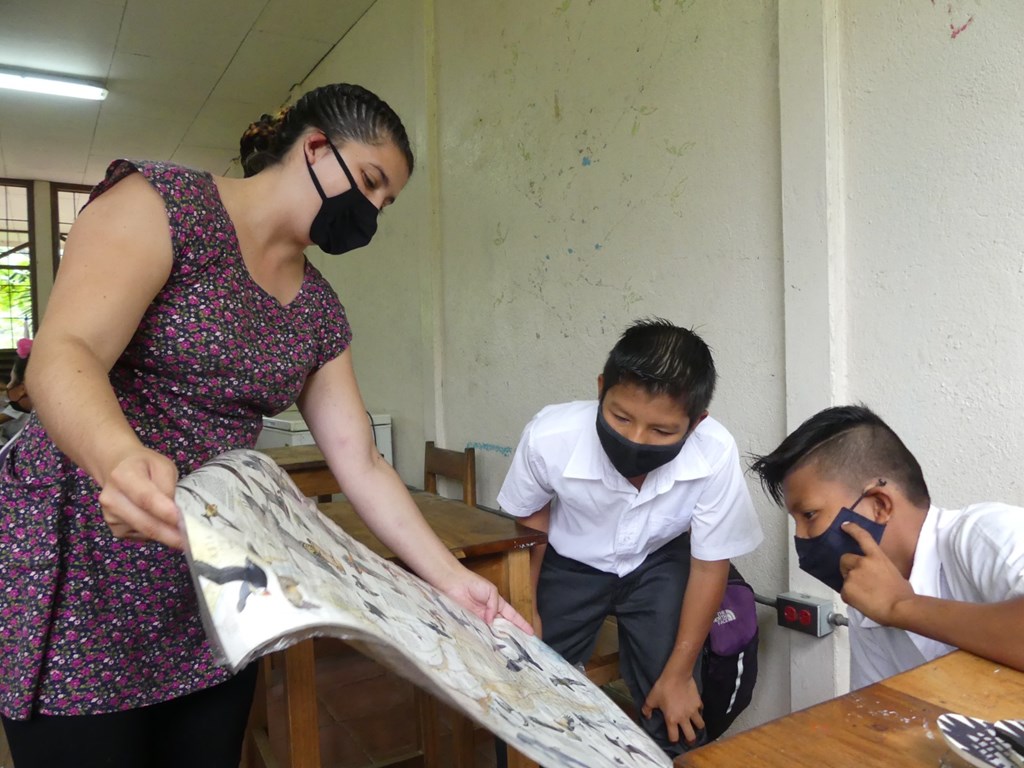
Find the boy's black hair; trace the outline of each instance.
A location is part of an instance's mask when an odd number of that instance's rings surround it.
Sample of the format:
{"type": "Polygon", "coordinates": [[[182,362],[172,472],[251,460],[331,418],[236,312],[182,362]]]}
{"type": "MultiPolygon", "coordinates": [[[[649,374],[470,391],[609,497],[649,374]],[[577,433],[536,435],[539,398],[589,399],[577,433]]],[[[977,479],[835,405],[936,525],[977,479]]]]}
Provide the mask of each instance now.
{"type": "Polygon", "coordinates": [[[603,370],[603,392],[621,382],[636,383],[651,395],[666,394],[680,403],[692,423],[706,411],[713,395],[716,379],[716,371],[711,352],[705,342],[693,331],[676,326],[661,318],[639,319],[624,332],[609,354],[603,370]]]}
{"type": "Polygon", "coordinates": [[[863,405],[828,407],[806,420],[773,451],[766,455],[753,457],[750,468],[759,475],[763,489],[780,506],[784,506],[783,481],[790,472],[807,462],[813,461],[821,478],[843,481],[853,488],[858,488],[875,479],[882,478],[899,486],[910,502],[918,507],[927,508],[930,504],[930,496],[919,463],[896,434],[880,417],[863,405]]]}

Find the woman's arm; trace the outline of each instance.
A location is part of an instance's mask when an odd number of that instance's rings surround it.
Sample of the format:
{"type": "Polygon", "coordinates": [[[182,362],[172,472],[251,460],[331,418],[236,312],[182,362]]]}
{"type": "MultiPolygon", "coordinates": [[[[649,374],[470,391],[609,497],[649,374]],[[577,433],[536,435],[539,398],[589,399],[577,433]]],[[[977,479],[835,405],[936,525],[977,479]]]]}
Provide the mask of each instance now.
{"type": "Polygon", "coordinates": [[[309,377],[299,399],[299,408],[341,489],[374,534],[417,574],[489,623],[499,614],[530,633],[530,626],[498,593],[494,585],[463,567],[438,538],[423,518],[397,473],[374,449],[369,421],[356,381],[349,349],[309,377]]]}
{"type": "Polygon", "coordinates": [[[133,336],[146,309],[167,280],[173,263],[168,223],[162,199],[142,176],[132,173],[84,208],[70,233],[45,315],[34,344],[26,382],[39,417],[57,446],[92,477],[102,489],[100,499],[105,518],[117,536],[155,539],[174,546],[181,546],[173,495],[177,472],[172,462],[143,446],[128,423],[109,383],[108,373],[133,336]]]}

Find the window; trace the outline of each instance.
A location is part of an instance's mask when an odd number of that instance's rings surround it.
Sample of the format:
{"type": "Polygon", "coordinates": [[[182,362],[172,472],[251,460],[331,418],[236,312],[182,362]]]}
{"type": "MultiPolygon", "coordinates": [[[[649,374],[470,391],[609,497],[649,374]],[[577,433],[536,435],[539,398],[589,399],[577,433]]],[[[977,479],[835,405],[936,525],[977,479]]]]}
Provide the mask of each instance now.
{"type": "Polygon", "coordinates": [[[35,276],[32,234],[32,188],[30,182],[0,179],[0,351],[10,351],[14,349],[18,340],[31,335],[35,325],[35,276]]]}
{"type": "Polygon", "coordinates": [[[56,275],[63,252],[67,236],[79,212],[88,200],[91,187],[79,185],[53,183],[51,187],[51,209],[53,218],[52,229],[54,234],[53,263],[54,275],[56,275]]]}

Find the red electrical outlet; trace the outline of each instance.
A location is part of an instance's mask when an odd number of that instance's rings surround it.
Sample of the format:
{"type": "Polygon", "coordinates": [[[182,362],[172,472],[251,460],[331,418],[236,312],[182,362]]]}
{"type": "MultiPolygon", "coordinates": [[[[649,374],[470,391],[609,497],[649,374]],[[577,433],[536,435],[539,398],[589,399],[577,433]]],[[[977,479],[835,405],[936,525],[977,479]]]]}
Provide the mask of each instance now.
{"type": "Polygon", "coordinates": [[[822,637],[832,632],[833,627],[829,620],[833,610],[832,601],[800,593],[788,592],[777,596],[776,602],[778,625],[818,637],[822,637]]]}

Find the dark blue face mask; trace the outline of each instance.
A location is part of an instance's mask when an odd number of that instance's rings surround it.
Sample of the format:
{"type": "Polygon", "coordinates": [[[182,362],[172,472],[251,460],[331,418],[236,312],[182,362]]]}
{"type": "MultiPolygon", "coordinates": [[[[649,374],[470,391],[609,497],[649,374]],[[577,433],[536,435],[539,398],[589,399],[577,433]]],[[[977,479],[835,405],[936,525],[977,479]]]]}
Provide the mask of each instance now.
{"type": "MultiPolygon", "coordinates": [[[[840,559],[845,554],[864,555],[863,551],[854,539],[840,528],[844,522],[852,522],[860,526],[868,532],[876,542],[880,544],[885,528],[885,524],[878,523],[854,512],[854,508],[868,494],[866,489],[849,508],[843,507],[825,532],[812,538],[793,537],[800,569],[824,583],[836,592],[841,592],[844,580],[840,568],[840,559]]],[[[879,479],[878,486],[884,486],[886,482],[879,479]]]]}
{"type": "Polygon", "coordinates": [[[333,144],[328,140],[330,147],[351,185],[350,189],[332,197],[326,196],[308,160],[307,169],[322,200],[321,206],[310,226],[310,240],[326,253],[337,255],[367,245],[375,234],[377,226],[378,209],[360,190],[342,157],[333,144]]]}

